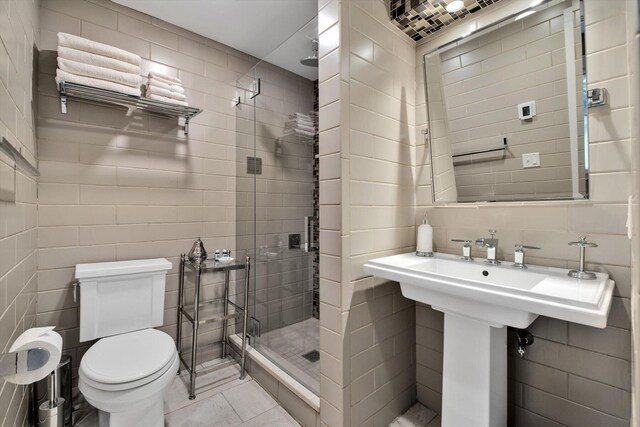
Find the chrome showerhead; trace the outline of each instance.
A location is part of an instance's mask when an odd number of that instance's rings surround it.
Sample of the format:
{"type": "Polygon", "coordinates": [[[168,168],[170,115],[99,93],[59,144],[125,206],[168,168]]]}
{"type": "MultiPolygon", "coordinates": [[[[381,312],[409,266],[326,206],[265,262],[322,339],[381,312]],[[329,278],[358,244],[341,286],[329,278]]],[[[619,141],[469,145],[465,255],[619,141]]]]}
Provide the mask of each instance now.
{"type": "Polygon", "coordinates": [[[318,49],[318,43],[317,39],[313,39],[312,41],[311,39],[312,44],[313,54],[310,56],[301,59],[300,62],[303,65],[311,67],[318,67],[318,55],[317,57],[318,49]]]}

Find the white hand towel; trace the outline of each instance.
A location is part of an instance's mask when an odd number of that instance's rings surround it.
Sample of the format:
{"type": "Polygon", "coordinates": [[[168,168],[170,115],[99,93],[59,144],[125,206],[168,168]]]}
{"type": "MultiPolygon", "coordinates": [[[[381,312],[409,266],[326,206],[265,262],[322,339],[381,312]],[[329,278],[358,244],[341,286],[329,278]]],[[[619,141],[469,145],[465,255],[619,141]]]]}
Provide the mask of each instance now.
{"type": "Polygon", "coordinates": [[[140,66],[141,62],[141,57],[125,50],[114,47],[109,45],[96,42],[80,37],[65,33],[60,32],[58,35],[58,46],[67,47],[87,52],[105,56],[116,59],[138,66],[140,66]]]}
{"type": "Polygon", "coordinates": [[[58,85],[62,82],[68,82],[109,90],[139,97],[141,93],[140,89],[129,86],[123,85],[109,81],[76,75],[57,69],[56,72],[56,76],[55,80],[58,85]]]}
{"type": "Polygon", "coordinates": [[[167,81],[172,83],[170,84],[182,84],[182,82],[179,78],[170,76],[162,73],[156,72],[150,72],[148,76],[150,78],[155,78],[157,79],[167,81]]]}
{"type": "Polygon", "coordinates": [[[186,101],[186,96],[179,93],[175,93],[157,86],[151,84],[147,86],[146,94],[148,96],[153,94],[182,101],[186,101]]]}
{"type": "Polygon", "coordinates": [[[99,79],[105,80],[124,85],[130,86],[138,89],[140,85],[140,76],[134,74],[126,73],[92,65],[77,62],[58,57],[57,61],[59,69],[74,74],[99,79]]]}
{"type": "Polygon", "coordinates": [[[287,128],[293,129],[306,131],[309,132],[315,132],[315,128],[310,126],[297,125],[295,126],[287,126],[287,128]]]}
{"type": "Polygon", "coordinates": [[[167,90],[171,91],[171,84],[165,81],[154,78],[150,78],[149,80],[148,78],[148,82],[147,86],[155,86],[167,90]]]}
{"type": "Polygon", "coordinates": [[[178,92],[176,93],[184,94],[184,92],[185,92],[183,87],[178,85],[171,85],[171,86],[170,90],[173,92],[178,92]]]}
{"type": "Polygon", "coordinates": [[[184,106],[188,106],[187,102],[169,98],[157,95],[152,94],[148,96],[147,97],[147,98],[160,101],[179,105],[184,106]]]}
{"type": "Polygon", "coordinates": [[[58,57],[86,64],[107,68],[127,73],[140,75],[140,67],[129,63],[108,57],[74,49],[65,47],[58,47],[58,57]]]}

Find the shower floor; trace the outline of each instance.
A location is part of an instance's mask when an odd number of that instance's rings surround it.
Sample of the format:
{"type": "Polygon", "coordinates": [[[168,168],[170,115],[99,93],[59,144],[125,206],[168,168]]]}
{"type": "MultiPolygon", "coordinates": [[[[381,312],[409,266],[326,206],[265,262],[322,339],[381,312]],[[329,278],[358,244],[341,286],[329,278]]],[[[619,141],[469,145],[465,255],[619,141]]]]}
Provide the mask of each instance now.
{"type": "Polygon", "coordinates": [[[320,360],[312,362],[303,356],[313,351],[319,351],[320,346],[319,333],[319,319],[311,318],[294,324],[270,331],[261,335],[258,350],[264,355],[295,378],[315,394],[319,396],[320,360]]]}

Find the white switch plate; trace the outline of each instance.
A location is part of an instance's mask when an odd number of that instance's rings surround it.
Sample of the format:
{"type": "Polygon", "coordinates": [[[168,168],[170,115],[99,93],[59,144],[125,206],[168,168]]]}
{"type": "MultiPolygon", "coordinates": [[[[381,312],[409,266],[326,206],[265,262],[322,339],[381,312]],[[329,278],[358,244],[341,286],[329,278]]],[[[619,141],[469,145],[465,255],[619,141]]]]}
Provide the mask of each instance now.
{"type": "Polygon", "coordinates": [[[529,153],[523,154],[522,158],[523,164],[523,168],[529,168],[540,167],[540,157],[539,152],[534,152],[536,153],[529,153]]]}

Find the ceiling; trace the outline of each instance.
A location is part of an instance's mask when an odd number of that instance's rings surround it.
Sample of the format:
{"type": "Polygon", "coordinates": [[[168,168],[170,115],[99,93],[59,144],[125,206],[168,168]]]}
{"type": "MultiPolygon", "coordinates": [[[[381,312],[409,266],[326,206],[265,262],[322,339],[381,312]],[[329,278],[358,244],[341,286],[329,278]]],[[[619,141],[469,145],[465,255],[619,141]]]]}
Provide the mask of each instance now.
{"type": "Polygon", "coordinates": [[[286,69],[311,80],[317,79],[317,68],[302,66],[299,62],[301,58],[311,55],[311,38],[317,37],[317,18],[311,22],[317,15],[317,0],[112,0],[118,3],[181,27],[203,36],[217,41],[286,69]]]}

